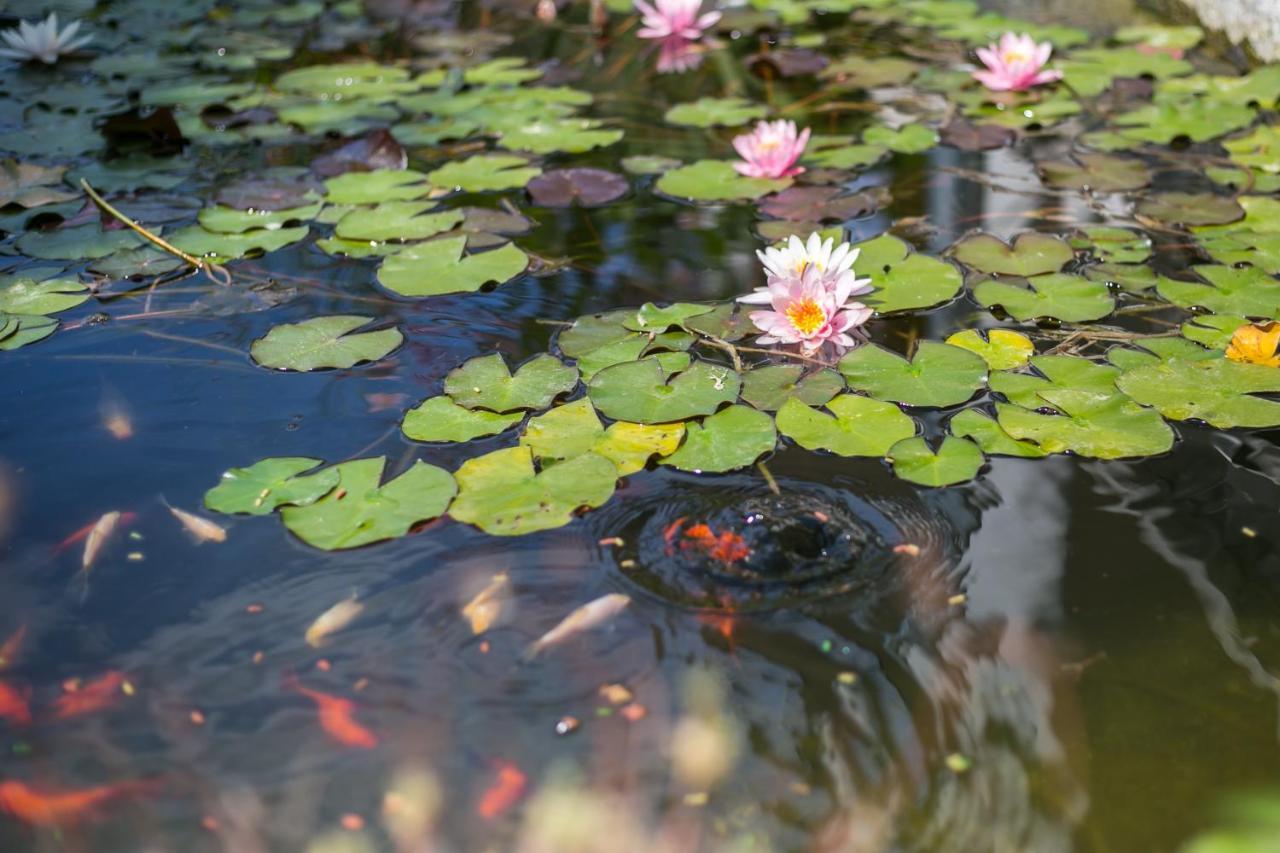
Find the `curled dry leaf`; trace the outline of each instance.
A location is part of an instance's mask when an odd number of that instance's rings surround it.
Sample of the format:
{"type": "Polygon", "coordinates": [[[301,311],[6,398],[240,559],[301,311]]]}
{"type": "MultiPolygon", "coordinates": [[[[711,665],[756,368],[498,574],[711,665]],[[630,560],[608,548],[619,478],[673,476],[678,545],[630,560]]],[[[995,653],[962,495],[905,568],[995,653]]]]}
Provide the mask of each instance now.
{"type": "Polygon", "coordinates": [[[574,610],[557,625],[532,644],[527,654],[532,657],[546,649],[582,632],[603,624],[624,609],[630,602],[630,597],[624,594],[612,593],[600,597],[574,610]]]}
{"type": "Polygon", "coordinates": [[[172,515],[180,521],[183,526],[199,545],[207,541],[218,542],[224,542],[227,537],[226,529],[215,523],[189,512],[174,507],[165,502],[166,506],[172,515]]]}
{"type": "Polygon", "coordinates": [[[1233,361],[1280,368],[1280,353],[1276,352],[1280,344],[1280,322],[1272,322],[1258,324],[1247,324],[1240,327],[1235,331],[1226,350],[1226,357],[1233,361]]]}
{"type": "Polygon", "coordinates": [[[493,576],[483,589],[462,608],[461,613],[468,621],[474,634],[479,635],[488,631],[497,621],[509,596],[509,575],[505,572],[499,572],[493,576]]]}
{"type": "Polygon", "coordinates": [[[314,648],[320,648],[329,636],[343,629],[356,619],[364,609],[364,605],[351,598],[339,602],[331,607],[322,614],[310,625],[305,633],[305,641],[314,648]]]}

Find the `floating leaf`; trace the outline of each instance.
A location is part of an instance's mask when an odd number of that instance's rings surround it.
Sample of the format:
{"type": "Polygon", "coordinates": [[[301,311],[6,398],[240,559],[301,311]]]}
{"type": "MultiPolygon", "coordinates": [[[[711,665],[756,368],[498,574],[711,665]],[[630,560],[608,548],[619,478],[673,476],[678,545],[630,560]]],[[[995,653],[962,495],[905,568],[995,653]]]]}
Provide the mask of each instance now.
{"type": "Polygon", "coordinates": [[[104,231],[95,224],[72,227],[63,227],[47,231],[29,231],[18,238],[14,245],[24,255],[30,258],[53,260],[79,260],[101,258],[124,249],[134,248],[143,244],[143,239],[130,229],[104,231]]]}
{"type": "Polygon", "coordinates": [[[480,437],[498,434],[518,423],[525,417],[522,411],[511,414],[501,414],[480,410],[472,410],[459,405],[444,395],[425,399],[417,406],[405,413],[402,430],[408,438],[419,441],[432,442],[465,442],[480,437]]]}
{"type": "Polygon", "coordinates": [[[456,209],[426,214],[435,204],[424,201],[383,202],[371,208],[351,210],[335,224],[335,236],[345,240],[379,242],[391,240],[406,241],[421,240],[450,230],[463,222],[464,214],[456,209]]]}
{"type": "Polygon", "coordinates": [[[989,455],[1001,455],[1025,458],[1039,458],[1048,454],[1034,442],[1017,440],[1004,431],[1002,427],[992,418],[977,409],[964,409],[950,419],[949,428],[952,435],[969,438],[975,442],[983,452],[989,455]]]}
{"type": "Polygon", "coordinates": [[[538,167],[531,166],[525,158],[513,155],[481,154],[464,160],[451,162],[427,174],[428,178],[436,186],[469,192],[480,192],[522,188],[542,172],[538,167]]]}
{"type": "Polygon", "coordinates": [[[319,213],[323,205],[317,203],[296,208],[281,210],[242,210],[221,205],[201,209],[198,215],[198,221],[201,227],[210,232],[233,234],[238,234],[258,229],[277,230],[290,223],[300,223],[313,220],[319,213]]]}
{"type": "Polygon", "coordinates": [[[578,384],[578,371],[565,365],[553,356],[542,354],[525,363],[512,375],[500,353],[490,355],[471,359],[448,374],[445,381],[445,393],[457,403],[469,409],[487,409],[501,414],[521,409],[545,409],[558,395],[571,391],[578,384]]]}
{"type": "Polygon", "coordinates": [[[942,144],[968,151],[977,151],[999,149],[1012,144],[1017,139],[1017,133],[1012,129],[996,124],[976,124],[957,116],[940,130],[940,140],[942,144]]]}
{"type": "Polygon", "coordinates": [[[1108,154],[1088,152],[1077,152],[1068,159],[1041,162],[1037,165],[1046,183],[1051,186],[1098,192],[1115,192],[1139,189],[1148,185],[1151,180],[1151,172],[1141,160],[1124,158],[1108,154]]]}
{"type": "Polygon", "coordinates": [[[1237,221],[1244,217],[1245,212],[1235,198],[1207,193],[1166,192],[1143,199],[1136,208],[1139,214],[1165,222],[1191,226],[1221,224],[1237,221]]]}
{"type": "Polygon", "coordinates": [[[257,229],[240,233],[215,233],[198,226],[191,226],[175,232],[167,238],[173,245],[189,254],[221,261],[239,259],[255,253],[269,253],[304,239],[309,235],[309,228],[304,225],[295,228],[257,229]]]}
{"type": "Polygon", "coordinates": [[[682,165],[681,161],[673,158],[657,155],[634,155],[622,159],[621,164],[622,168],[629,173],[636,175],[660,174],[682,165]]]}
{"type": "Polygon", "coordinates": [[[297,323],[274,326],[264,337],[253,342],[250,353],[255,362],[264,367],[284,370],[307,371],[325,368],[348,368],[364,361],[378,361],[404,342],[402,334],[394,328],[350,334],[355,330],[373,322],[373,318],[350,315],[332,315],[313,318],[297,323]]]}
{"type": "Polygon", "coordinates": [[[868,89],[904,83],[910,79],[921,67],[916,63],[900,57],[869,57],[862,55],[853,55],[833,61],[820,75],[823,80],[829,81],[829,85],[847,88],[868,89]]]}
{"type": "Polygon", "coordinates": [[[839,367],[852,388],[865,391],[877,399],[894,401],[914,406],[947,407],[969,400],[986,381],[987,367],[982,358],[966,350],[935,341],[922,341],[911,360],[876,345],[865,345],[853,350],[841,359],[839,367]]]}
{"type": "Polygon", "coordinates": [[[929,487],[943,487],[967,481],[976,476],[984,463],[983,453],[975,443],[963,438],[946,436],[935,453],[923,437],[907,438],[893,445],[888,452],[895,475],[910,482],[929,487]]]}
{"type": "Polygon", "coordinates": [[[73,279],[54,279],[37,282],[26,279],[18,279],[0,291],[0,315],[7,314],[46,315],[57,313],[78,306],[89,298],[88,287],[73,279]]]}
{"type": "Polygon", "coordinates": [[[706,418],[701,424],[688,423],[685,443],[674,453],[663,460],[661,464],[692,472],[724,472],[748,466],[762,455],[773,450],[777,437],[772,418],[767,414],[747,406],[732,405],[706,418]]]}
{"type": "Polygon", "coordinates": [[[935,146],[939,140],[938,133],[932,128],[922,124],[910,124],[897,130],[882,126],[875,126],[866,130],[863,135],[864,144],[881,146],[897,153],[910,154],[921,153],[935,146]]]}
{"type": "Polygon", "coordinates": [[[581,506],[597,507],[606,502],[614,493],[618,473],[611,461],[594,453],[587,453],[555,464],[535,473],[531,449],[522,446],[495,451],[463,463],[455,474],[460,492],[450,508],[450,514],[458,520],[475,525],[491,535],[512,536],[563,526],[572,520],[574,512],[581,506]]]}
{"type": "Polygon", "coordinates": [[[757,366],[743,375],[742,398],[757,408],[766,411],[776,411],[789,399],[794,398],[809,406],[822,406],[846,388],[843,377],[834,370],[822,369],[806,374],[804,366],[791,364],[757,366]]]}
{"type": "Polygon", "coordinates": [[[766,106],[736,97],[722,98],[704,97],[693,102],[677,105],[670,108],[663,117],[670,124],[704,128],[716,126],[737,127],[755,119],[763,118],[766,113],[766,106]]]}
{"type": "Polygon", "coordinates": [[[1019,332],[1003,329],[991,329],[987,331],[985,340],[980,330],[967,329],[953,334],[946,339],[945,343],[971,351],[981,356],[991,370],[1008,370],[1023,366],[1035,352],[1035,347],[1029,338],[1019,332]]]}
{"type": "Polygon", "coordinates": [[[528,191],[535,204],[546,207],[568,207],[575,203],[585,207],[600,206],[616,200],[626,194],[630,187],[628,181],[620,175],[606,170],[593,168],[572,168],[547,172],[531,180],[528,185],[528,191]]]}
{"type": "Polygon", "coordinates": [[[59,321],[53,318],[41,315],[9,315],[1,320],[4,334],[0,336],[0,350],[11,351],[46,338],[58,328],[59,321]]]}
{"type": "Polygon", "coordinates": [[[1155,272],[1151,267],[1140,264],[1127,264],[1103,263],[1084,268],[1084,275],[1091,280],[1115,285],[1130,293],[1140,294],[1156,286],[1158,280],[1155,272]]]}
{"type": "Polygon", "coordinates": [[[405,296],[429,296],[476,291],[489,282],[504,283],[525,270],[528,264],[528,257],[516,246],[508,244],[496,249],[462,257],[468,237],[458,236],[411,245],[386,257],[379,268],[377,276],[379,283],[390,290],[405,296]]]}
{"type": "Polygon", "coordinates": [[[686,369],[677,372],[666,369],[657,357],[647,357],[640,360],[613,365],[596,373],[588,383],[588,392],[593,403],[605,416],[618,420],[647,424],[671,422],[714,413],[721,405],[736,400],[741,380],[732,370],[702,361],[694,362],[686,369]]]}
{"type": "Polygon", "coordinates": [[[1059,388],[1040,390],[1040,399],[1061,413],[1056,415],[1044,414],[1014,405],[997,404],[999,426],[1014,439],[1033,441],[1047,453],[1071,452],[1091,458],[1111,459],[1149,456],[1165,452],[1173,446],[1173,432],[1157,413],[1138,405],[1122,394],[1099,395],[1091,391],[1059,388]]]}
{"type": "Polygon", "coordinates": [[[32,163],[22,163],[12,159],[0,160],[0,207],[15,205],[28,208],[68,201],[78,198],[81,193],[71,190],[62,184],[66,166],[48,167],[32,163]]]}
{"type": "Polygon", "coordinates": [[[1235,331],[1241,327],[1249,324],[1249,320],[1241,316],[1214,314],[1198,315],[1181,325],[1181,333],[1185,337],[1212,349],[1225,351],[1230,344],[1235,331]]]}
{"type": "Polygon", "coordinates": [[[377,97],[390,98],[400,93],[414,91],[418,85],[409,80],[410,74],[407,68],[381,65],[370,62],[356,62],[315,65],[290,70],[276,78],[274,85],[279,91],[295,92],[312,96],[322,100],[338,100],[363,97],[377,97]]]}
{"type": "Polygon", "coordinates": [[[536,459],[567,459],[589,452],[604,433],[604,429],[590,401],[583,398],[552,409],[544,414],[531,418],[520,439],[520,444],[529,447],[536,459]]]}
{"type": "Polygon", "coordinates": [[[574,118],[562,118],[550,120],[540,120],[503,131],[500,138],[503,147],[513,150],[522,150],[540,154],[549,154],[555,152],[582,153],[592,149],[609,146],[621,140],[625,134],[622,129],[602,128],[600,121],[574,118]]]}
{"type": "Polygon", "coordinates": [[[1152,241],[1148,236],[1129,229],[1106,226],[1085,226],[1080,229],[1070,242],[1073,248],[1090,250],[1095,256],[1111,263],[1141,263],[1151,256],[1152,241]]]}
{"type": "Polygon", "coordinates": [[[1197,419],[1222,429],[1238,427],[1271,427],[1280,425],[1280,403],[1251,395],[1280,393],[1280,370],[1255,364],[1243,364],[1220,357],[1195,359],[1174,358],[1124,371],[1116,381],[1119,388],[1139,403],[1155,407],[1163,416],[1176,420],[1197,419]]]}
{"type": "Polygon", "coordinates": [[[1115,378],[1120,374],[1116,367],[1096,363],[1084,358],[1067,356],[1046,355],[1033,357],[1031,365],[1042,375],[1038,376],[1029,373],[995,372],[989,376],[989,387],[1017,405],[1030,409],[1043,408],[1047,404],[1040,392],[1058,390],[1085,391],[1099,398],[1109,398],[1116,394],[1115,378]]]}
{"type": "Polygon", "coordinates": [[[652,456],[665,457],[676,451],[685,435],[685,425],[681,423],[657,424],[650,425],[618,421],[611,425],[595,443],[593,447],[594,452],[612,461],[617,468],[619,476],[626,476],[642,470],[652,456]]]}
{"type": "Polygon", "coordinates": [[[916,423],[893,404],[851,394],[842,394],[829,401],[824,410],[808,407],[795,398],[787,400],[776,415],[777,430],[806,449],[827,450],[842,456],[883,457],[895,443],[916,434],[916,423]]]}
{"type": "Polygon", "coordinates": [[[1123,137],[1131,140],[1167,144],[1184,136],[1194,142],[1205,142],[1247,125],[1253,121],[1254,113],[1250,108],[1205,98],[1187,98],[1181,100],[1156,103],[1114,117],[1113,122],[1118,126],[1123,137]]]}
{"type": "Polygon", "coordinates": [[[322,464],[322,460],[303,457],[274,457],[261,460],[246,468],[233,468],[224,472],[218,485],[206,492],[203,503],[207,509],[223,513],[247,513],[253,515],[267,515],[284,504],[303,506],[311,504],[333,490],[340,478],[337,468],[327,468],[309,476],[300,475],[322,464]]]}
{"type": "Polygon", "coordinates": [[[804,162],[819,167],[833,169],[865,169],[875,165],[886,156],[888,149],[879,145],[865,144],[823,148],[812,152],[805,157],[804,162]]]}
{"type": "Polygon", "coordinates": [[[1201,308],[1217,313],[1270,319],[1280,317],[1280,281],[1253,267],[1235,267],[1215,265],[1199,265],[1192,269],[1209,283],[1182,281],[1163,277],[1159,278],[1158,291],[1162,297],[1183,308],[1201,308]]]}
{"type": "Polygon", "coordinates": [[[799,222],[843,221],[860,217],[872,212],[880,206],[879,195],[871,192],[848,193],[842,186],[794,186],[762,199],[758,204],[759,211],[768,216],[799,222]]]}
{"type": "Polygon", "coordinates": [[[661,307],[653,303],[646,303],[637,311],[622,318],[623,327],[633,331],[651,333],[665,331],[672,327],[683,328],[688,319],[709,313],[712,306],[693,303],[678,303],[661,307]]]}
{"type": "Polygon", "coordinates": [[[380,204],[393,201],[409,201],[423,198],[431,194],[433,187],[427,180],[427,175],[411,170],[397,170],[383,169],[366,172],[348,172],[325,181],[326,198],[332,204],[380,204]]]}
{"type": "Polygon", "coordinates": [[[1069,274],[1056,273],[1036,276],[1025,280],[1025,286],[1010,281],[998,280],[984,280],[973,289],[974,298],[984,307],[991,308],[998,306],[1015,319],[1026,321],[1042,318],[1051,318],[1067,322],[1084,322],[1100,319],[1112,313],[1115,303],[1105,284],[1069,274]]]}
{"type": "Polygon", "coordinates": [[[353,460],[333,466],[339,476],[337,486],[326,496],[307,506],[284,506],[281,516],[286,527],[307,544],[325,550],[348,549],[404,535],[417,524],[442,515],[457,491],[453,476],[442,469],[417,460],[409,470],[390,481],[381,485],[385,457],[353,460]]]}
{"type": "Polygon", "coordinates": [[[746,177],[739,174],[730,161],[712,160],[700,160],[695,163],[668,171],[659,178],[654,187],[659,191],[673,197],[706,202],[752,200],[771,192],[779,191],[791,185],[791,179],[771,179],[746,177]]]}
{"type": "Polygon", "coordinates": [[[866,304],[874,308],[881,314],[934,307],[949,301],[960,291],[963,281],[959,270],[945,261],[912,252],[909,245],[895,236],[886,234],[858,245],[860,252],[855,269],[859,276],[868,276],[875,291],[863,299],[866,304]]]}
{"type": "Polygon", "coordinates": [[[1028,277],[1044,273],[1057,272],[1074,257],[1071,247],[1059,238],[1045,234],[1027,232],[1017,236],[1011,246],[998,238],[988,234],[975,234],[965,238],[953,246],[951,252],[956,259],[981,272],[1028,277]]]}

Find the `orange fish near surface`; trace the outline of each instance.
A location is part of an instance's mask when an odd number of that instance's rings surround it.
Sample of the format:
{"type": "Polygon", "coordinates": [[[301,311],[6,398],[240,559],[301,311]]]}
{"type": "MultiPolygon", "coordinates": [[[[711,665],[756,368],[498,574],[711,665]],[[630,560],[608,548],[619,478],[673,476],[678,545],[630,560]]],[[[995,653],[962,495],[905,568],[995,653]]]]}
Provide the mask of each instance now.
{"type": "Polygon", "coordinates": [[[681,543],[681,551],[695,550],[716,561],[728,565],[748,558],[752,552],[741,535],[725,530],[718,535],[706,524],[697,524],[688,528],[684,533],[684,539],[681,543]]]}
{"type": "Polygon", "coordinates": [[[477,813],[486,820],[492,820],[506,811],[517,802],[524,793],[527,783],[527,776],[516,766],[508,762],[498,762],[498,774],[493,784],[485,791],[477,805],[477,813]]]}
{"type": "Polygon", "coordinates": [[[315,702],[317,706],[322,729],[334,739],[343,745],[366,749],[371,749],[377,746],[379,740],[375,734],[354,719],[355,704],[350,700],[305,687],[292,675],[286,678],[286,686],[315,702]]]}
{"type": "Polygon", "coordinates": [[[0,645],[0,670],[7,668],[15,661],[24,643],[27,631],[27,625],[23,624],[0,645]]]}
{"type": "Polygon", "coordinates": [[[112,670],[95,680],[73,691],[66,692],[54,702],[54,716],[58,719],[65,719],[96,712],[109,707],[119,701],[126,683],[126,677],[123,672],[112,670]]]}
{"type": "Polygon", "coordinates": [[[46,827],[69,823],[91,816],[94,811],[119,798],[148,792],[156,786],[156,781],[137,780],[77,790],[36,790],[21,781],[0,781],[0,809],[30,825],[46,827]]]}
{"type": "Polygon", "coordinates": [[[0,719],[7,720],[17,725],[29,725],[32,721],[27,696],[22,692],[4,682],[0,682],[0,719]]]}

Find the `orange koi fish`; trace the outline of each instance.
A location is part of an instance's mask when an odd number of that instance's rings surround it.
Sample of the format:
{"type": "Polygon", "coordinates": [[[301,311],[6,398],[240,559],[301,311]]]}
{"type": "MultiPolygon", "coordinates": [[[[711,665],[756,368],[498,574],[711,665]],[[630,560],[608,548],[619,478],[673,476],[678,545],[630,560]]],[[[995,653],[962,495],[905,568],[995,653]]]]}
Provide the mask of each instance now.
{"type": "Polygon", "coordinates": [[[20,651],[25,639],[28,627],[23,623],[0,647],[0,671],[11,666],[20,651]]]}
{"type": "Polygon", "coordinates": [[[26,693],[18,690],[4,682],[0,682],[0,719],[5,719],[17,725],[25,726],[33,722],[26,693]]]}
{"type": "Polygon", "coordinates": [[[0,809],[28,824],[38,826],[53,826],[73,822],[89,815],[109,802],[120,798],[150,791],[158,784],[154,781],[136,780],[78,790],[37,790],[23,782],[10,780],[0,783],[0,809]]]}
{"type": "Polygon", "coordinates": [[[513,806],[524,794],[527,784],[527,776],[513,764],[501,761],[497,763],[498,771],[495,781],[483,794],[477,805],[477,813],[486,820],[493,820],[513,806]]]}
{"type": "MultiPolygon", "coordinates": [[[[86,539],[98,524],[101,519],[95,519],[72,533],[53,547],[53,554],[59,554],[76,544],[86,539]]],[[[136,512],[120,512],[117,524],[122,527],[131,524],[137,517],[136,512]]]]}
{"type": "Polygon", "coordinates": [[[368,749],[376,747],[379,741],[375,734],[354,719],[355,704],[350,700],[305,687],[293,675],[286,677],[286,686],[311,700],[317,705],[320,723],[323,730],[335,740],[346,746],[368,749]]]}
{"type": "Polygon", "coordinates": [[[93,681],[73,691],[66,692],[54,702],[55,718],[64,719],[96,712],[112,705],[118,701],[126,682],[126,677],[123,672],[112,670],[93,681]]]}

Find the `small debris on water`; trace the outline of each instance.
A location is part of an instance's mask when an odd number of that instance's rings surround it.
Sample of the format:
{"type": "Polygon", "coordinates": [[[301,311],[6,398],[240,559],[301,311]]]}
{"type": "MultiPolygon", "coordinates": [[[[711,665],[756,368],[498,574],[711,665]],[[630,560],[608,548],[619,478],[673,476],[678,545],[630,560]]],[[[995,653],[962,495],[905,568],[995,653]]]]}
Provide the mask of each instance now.
{"type": "Polygon", "coordinates": [[[606,684],[601,687],[598,692],[604,700],[616,706],[625,704],[631,701],[633,697],[631,691],[621,684],[606,684]]]}
{"type": "Polygon", "coordinates": [[[581,724],[578,718],[570,715],[566,715],[558,720],[555,726],[555,731],[558,736],[565,736],[571,734],[577,730],[581,724]]]}
{"type": "Polygon", "coordinates": [[[1247,526],[1240,528],[1243,535],[1249,538],[1256,538],[1257,534],[1257,530],[1247,526]]]}
{"type": "Polygon", "coordinates": [[[947,603],[952,606],[956,606],[964,604],[967,600],[967,595],[962,593],[960,594],[952,595],[947,599],[947,603]]]}
{"type": "Polygon", "coordinates": [[[946,757],[945,762],[948,769],[957,774],[963,774],[970,770],[972,766],[972,761],[967,757],[958,753],[952,753],[946,757]]]}

